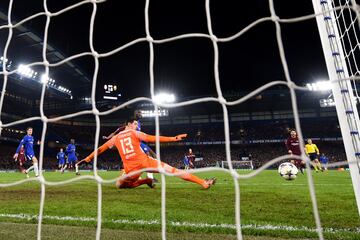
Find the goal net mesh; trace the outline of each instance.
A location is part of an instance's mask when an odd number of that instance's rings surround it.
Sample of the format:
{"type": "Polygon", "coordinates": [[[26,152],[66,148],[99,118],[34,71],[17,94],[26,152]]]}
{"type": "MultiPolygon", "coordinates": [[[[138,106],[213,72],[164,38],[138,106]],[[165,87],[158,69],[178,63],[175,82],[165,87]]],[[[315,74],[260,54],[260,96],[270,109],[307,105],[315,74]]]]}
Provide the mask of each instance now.
{"type": "MultiPolygon", "coordinates": [[[[204,6],[208,33],[189,33],[164,39],[155,39],[151,36],[149,17],[149,10],[150,0],[146,0],[144,8],[146,35],[108,52],[98,52],[94,46],[93,38],[94,26],[98,5],[102,4],[103,0],[84,0],[55,12],[50,12],[47,7],[47,1],[44,0],[43,10],[16,23],[12,21],[12,6],[15,1],[10,0],[7,12],[7,24],[1,25],[0,30],[8,30],[8,36],[3,53],[3,59],[7,58],[10,44],[14,33],[14,29],[35,18],[46,17],[46,23],[44,31],[42,61],[27,64],[27,67],[40,66],[45,67],[45,74],[49,74],[49,68],[58,66],[75,59],[90,55],[95,63],[91,96],[92,110],[82,111],[54,118],[44,115],[44,105],[45,93],[47,89],[46,84],[42,85],[40,101],[40,115],[16,121],[4,123],[2,111],[6,89],[10,75],[16,74],[18,70],[8,71],[4,63],[1,72],[3,82],[0,103],[0,128],[8,127],[37,120],[42,121],[43,128],[41,138],[39,161],[40,176],[36,180],[41,186],[40,206],[38,216],[37,238],[41,240],[46,188],[47,186],[64,185],[85,179],[93,179],[97,184],[98,193],[97,202],[97,220],[96,239],[100,239],[102,224],[102,184],[107,183],[113,183],[118,179],[105,180],[98,175],[97,167],[97,157],[94,158],[93,176],[80,176],[68,181],[50,182],[43,175],[44,143],[48,124],[75,117],[92,114],[96,119],[95,150],[99,146],[100,116],[107,115],[124,108],[131,104],[142,101],[152,102],[155,107],[159,106],[169,108],[180,107],[203,102],[216,102],[221,106],[223,115],[226,157],[226,168],[215,167],[192,170],[195,173],[209,171],[220,171],[225,172],[232,176],[234,182],[235,200],[235,211],[234,220],[236,228],[237,239],[242,239],[242,230],[240,210],[240,198],[239,179],[252,178],[268,167],[280,161],[289,160],[290,156],[284,155],[273,159],[251,173],[239,174],[235,169],[234,162],[231,161],[228,107],[240,104],[264,90],[274,86],[280,85],[288,87],[290,92],[295,125],[298,132],[301,146],[303,143],[295,90],[308,90],[302,86],[298,86],[291,80],[283,46],[281,31],[281,22],[292,22],[303,21],[308,18],[280,19],[277,15],[273,0],[269,0],[270,15],[257,20],[232,36],[221,38],[216,37],[213,31],[210,7],[210,0],[206,0],[204,6]],[[147,43],[149,47],[150,87],[150,93],[153,98],[155,94],[154,87],[154,44],[161,44],[186,38],[201,38],[208,39],[212,43],[214,55],[213,60],[214,75],[217,97],[209,97],[194,99],[189,101],[172,104],[157,104],[152,99],[143,97],[135,98],[113,109],[101,112],[97,109],[95,101],[95,93],[97,86],[97,74],[99,70],[99,59],[108,57],[138,43],[147,43]],[[250,29],[265,21],[272,22],[276,29],[276,40],[279,48],[273,51],[279,51],[285,78],[284,80],[270,82],[262,86],[243,97],[234,101],[228,101],[224,98],[221,88],[219,70],[219,43],[230,42],[240,37],[250,29]],[[91,51],[77,54],[58,62],[49,62],[47,58],[47,49],[49,28],[54,18],[68,11],[72,11],[85,5],[92,5],[92,11],[89,29],[89,42],[91,51]]],[[[347,59],[352,75],[359,75],[359,69],[356,63],[359,55],[360,48],[358,39],[354,33],[358,31],[358,13],[351,9],[351,4],[356,1],[345,1],[345,5],[338,3],[345,7],[337,12],[338,23],[343,32],[341,38],[346,49],[347,59]],[[343,25],[343,23],[350,21],[350,25],[343,25]],[[351,20],[343,20],[346,16],[351,20]]],[[[307,178],[317,232],[320,239],[324,239],[320,220],[312,175],[308,173],[307,178]]],[[[159,169],[161,173],[161,202],[161,226],[162,239],[166,239],[166,186],[165,175],[170,175],[159,169]]],[[[34,179],[26,179],[19,181],[0,184],[2,188],[23,184],[34,179]]],[[[159,117],[155,116],[156,135],[159,135],[159,117]]],[[[160,148],[159,141],[156,141],[156,150],[159,159],[160,155],[160,148]]],[[[306,159],[304,153],[299,159],[306,159]]],[[[315,18],[315,14],[310,17],[315,18]]],[[[309,164],[307,167],[310,171],[309,164]]]]}
{"type": "Polygon", "coordinates": [[[357,63],[359,62],[360,54],[360,44],[359,40],[360,35],[359,33],[360,29],[359,27],[358,12],[353,11],[352,6],[353,1],[345,0],[334,0],[330,1],[334,9],[341,8],[337,11],[334,11],[336,25],[337,25],[339,33],[338,37],[341,41],[344,53],[344,56],[350,77],[353,79],[351,80],[357,102],[359,101],[359,94],[357,89],[357,84],[354,77],[360,76],[360,69],[357,63]]]}

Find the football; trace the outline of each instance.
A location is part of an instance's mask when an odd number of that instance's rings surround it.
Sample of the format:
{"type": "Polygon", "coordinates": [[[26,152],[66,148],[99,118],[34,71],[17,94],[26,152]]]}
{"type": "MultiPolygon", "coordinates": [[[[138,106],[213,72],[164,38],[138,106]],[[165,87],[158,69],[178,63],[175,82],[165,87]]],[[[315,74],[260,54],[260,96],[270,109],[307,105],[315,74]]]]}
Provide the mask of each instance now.
{"type": "Polygon", "coordinates": [[[297,167],[293,164],[289,162],[281,163],[278,169],[278,172],[282,178],[283,177],[286,180],[292,180],[296,179],[298,172],[298,171],[297,167]]]}

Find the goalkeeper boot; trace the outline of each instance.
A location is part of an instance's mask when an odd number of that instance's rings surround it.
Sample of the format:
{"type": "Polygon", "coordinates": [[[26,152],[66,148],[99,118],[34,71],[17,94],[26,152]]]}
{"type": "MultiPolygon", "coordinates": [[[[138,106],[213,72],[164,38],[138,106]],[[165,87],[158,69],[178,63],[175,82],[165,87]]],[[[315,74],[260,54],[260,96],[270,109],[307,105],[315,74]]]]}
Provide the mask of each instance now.
{"type": "Polygon", "coordinates": [[[156,181],[157,183],[158,181],[154,179],[149,178],[147,178],[151,180],[151,183],[147,183],[147,185],[151,188],[155,188],[156,184],[155,186],[156,181]]]}
{"type": "Polygon", "coordinates": [[[215,185],[217,179],[214,177],[213,178],[207,179],[205,179],[205,181],[208,186],[209,187],[204,188],[206,189],[208,189],[212,186],[215,185]]]}

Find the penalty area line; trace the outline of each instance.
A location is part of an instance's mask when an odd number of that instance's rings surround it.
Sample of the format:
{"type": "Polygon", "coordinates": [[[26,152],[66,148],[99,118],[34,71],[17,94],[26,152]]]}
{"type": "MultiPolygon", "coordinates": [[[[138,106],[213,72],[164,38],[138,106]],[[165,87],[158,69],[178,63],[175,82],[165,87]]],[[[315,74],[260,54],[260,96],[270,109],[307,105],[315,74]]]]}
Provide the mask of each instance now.
{"type": "MultiPolygon", "coordinates": [[[[267,224],[263,225],[257,224],[245,224],[241,225],[241,229],[264,230],[281,230],[294,232],[295,231],[317,232],[316,229],[303,226],[297,226],[275,225],[267,224]]],[[[168,221],[167,224],[172,226],[200,228],[215,228],[232,229],[236,229],[235,224],[218,224],[202,223],[180,222],[168,221]]],[[[116,220],[112,219],[104,219],[103,222],[108,223],[122,224],[141,225],[161,225],[161,221],[157,220],[136,220],[120,219],[116,220]]],[[[58,216],[44,215],[43,219],[63,221],[93,222],[97,222],[97,218],[89,217],[58,216]]],[[[0,218],[10,218],[21,219],[29,221],[38,219],[38,215],[22,214],[7,214],[3,213],[5,214],[0,214],[0,218]]],[[[344,229],[324,228],[323,231],[330,233],[347,232],[360,233],[360,228],[352,229],[344,229]]]]}

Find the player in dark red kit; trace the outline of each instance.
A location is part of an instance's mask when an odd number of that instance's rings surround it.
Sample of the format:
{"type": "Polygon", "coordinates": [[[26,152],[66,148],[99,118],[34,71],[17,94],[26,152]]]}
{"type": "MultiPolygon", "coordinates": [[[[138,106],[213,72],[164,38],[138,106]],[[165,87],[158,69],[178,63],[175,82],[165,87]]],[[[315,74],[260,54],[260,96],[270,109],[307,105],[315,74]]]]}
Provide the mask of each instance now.
{"type": "Polygon", "coordinates": [[[19,151],[18,157],[14,160],[19,162],[19,171],[25,174],[27,174],[27,177],[29,177],[29,175],[27,173],[25,167],[24,169],[25,160],[26,162],[25,155],[25,151],[24,146],[21,146],[20,150],[19,151]]]}
{"type": "Polygon", "coordinates": [[[103,136],[101,137],[105,140],[109,140],[114,136],[125,129],[125,125],[123,124],[121,125],[113,132],[107,136],[103,136]]]}
{"type": "MultiPolygon", "coordinates": [[[[301,153],[299,140],[297,134],[295,130],[291,130],[290,133],[290,135],[286,141],[285,144],[288,151],[288,154],[293,155],[301,156],[301,153]]],[[[298,159],[294,159],[290,161],[296,166],[296,167],[300,169],[301,173],[303,173],[303,169],[305,168],[305,161],[298,159]]]]}
{"type": "Polygon", "coordinates": [[[188,151],[188,153],[186,155],[187,158],[189,163],[189,167],[190,169],[194,168],[195,155],[193,153],[191,147],[188,151]]]}

